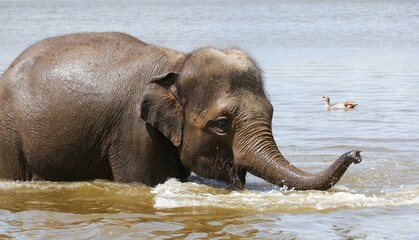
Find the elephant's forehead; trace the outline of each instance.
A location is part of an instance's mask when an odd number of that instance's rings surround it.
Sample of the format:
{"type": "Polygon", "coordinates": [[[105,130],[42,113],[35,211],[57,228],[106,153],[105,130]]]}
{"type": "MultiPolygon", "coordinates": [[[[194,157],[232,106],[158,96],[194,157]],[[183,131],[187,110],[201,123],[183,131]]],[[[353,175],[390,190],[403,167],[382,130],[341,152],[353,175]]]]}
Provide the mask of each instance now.
{"type": "Polygon", "coordinates": [[[220,116],[229,116],[235,119],[242,119],[246,118],[253,119],[255,118],[269,120],[272,114],[273,110],[271,105],[266,97],[248,92],[247,94],[243,93],[238,95],[234,94],[220,94],[217,99],[213,101],[206,101],[205,104],[186,109],[187,119],[199,128],[204,128],[207,122],[220,116]]]}
{"type": "Polygon", "coordinates": [[[195,104],[192,110],[196,112],[199,112],[199,114],[210,115],[220,115],[220,113],[225,113],[223,114],[231,113],[239,105],[237,96],[234,96],[225,92],[218,93],[216,97],[212,96],[211,98],[206,98],[201,101],[199,101],[199,104],[195,104]]]}
{"type": "Polygon", "coordinates": [[[269,108],[269,102],[267,98],[262,95],[253,94],[252,92],[242,92],[238,94],[230,92],[223,92],[219,94],[218,93],[216,98],[212,98],[212,100],[204,101],[200,101],[200,104],[195,104],[194,107],[190,108],[191,112],[194,112],[194,114],[198,114],[205,118],[213,118],[222,115],[233,115],[240,111],[254,112],[263,111],[269,108]]]}
{"type": "Polygon", "coordinates": [[[212,48],[205,48],[193,53],[187,61],[181,74],[182,78],[180,85],[188,94],[187,98],[192,97],[196,99],[197,95],[202,103],[213,103],[223,94],[227,94],[236,96],[240,94],[266,95],[264,93],[260,71],[248,55],[243,51],[236,49],[232,49],[220,50],[212,48]]]}

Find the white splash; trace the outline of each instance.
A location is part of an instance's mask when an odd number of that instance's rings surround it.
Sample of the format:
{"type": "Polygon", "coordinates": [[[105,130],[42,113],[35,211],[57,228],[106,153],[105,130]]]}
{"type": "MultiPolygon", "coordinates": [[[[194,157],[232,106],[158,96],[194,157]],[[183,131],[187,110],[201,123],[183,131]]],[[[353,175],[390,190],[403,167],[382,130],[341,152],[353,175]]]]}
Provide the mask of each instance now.
{"type": "Polygon", "coordinates": [[[400,189],[400,191],[392,193],[383,193],[378,196],[374,195],[367,195],[363,193],[355,193],[340,189],[333,191],[284,191],[272,190],[265,192],[249,190],[235,191],[215,188],[191,182],[182,183],[174,179],[171,179],[163,184],[161,184],[152,189],[154,195],[154,207],[158,209],[164,209],[186,207],[212,207],[232,209],[254,210],[258,211],[273,210],[293,211],[300,212],[324,210],[330,210],[344,208],[366,208],[370,207],[408,205],[414,204],[419,205],[419,186],[415,186],[409,189],[400,189]]]}

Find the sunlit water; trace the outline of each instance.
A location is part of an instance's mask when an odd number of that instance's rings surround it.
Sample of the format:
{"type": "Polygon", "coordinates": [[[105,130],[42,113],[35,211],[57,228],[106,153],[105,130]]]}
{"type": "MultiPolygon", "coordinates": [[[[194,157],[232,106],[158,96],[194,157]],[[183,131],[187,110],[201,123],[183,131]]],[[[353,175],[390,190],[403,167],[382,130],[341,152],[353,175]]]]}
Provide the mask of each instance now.
{"type": "Polygon", "coordinates": [[[79,31],[120,31],[129,33],[146,41],[183,51],[190,51],[200,46],[211,45],[218,47],[240,47],[250,52],[264,71],[265,87],[275,108],[273,127],[275,138],[283,154],[292,162],[306,171],[315,172],[325,168],[342,153],[354,149],[363,149],[363,163],[352,166],[337,185],[329,191],[285,191],[253,176],[248,176],[245,191],[233,191],[221,183],[192,176],[190,182],[182,183],[173,179],[153,188],[139,184],[125,184],[102,181],[75,183],[25,182],[0,181],[0,238],[85,239],[126,238],[222,238],[343,239],[417,239],[419,235],[419,159],[418,107],[419,95],[419,2],[413,1],[207,1],[129,1],[125,0],[49,1],[0,0],[0,73],[4,71],[14,58],[30,44],[45,37],[79,31]],[[320,97],[328,94],[333,102],[353,99],[360,105],[353,111],[325,111],[320,97]]]}

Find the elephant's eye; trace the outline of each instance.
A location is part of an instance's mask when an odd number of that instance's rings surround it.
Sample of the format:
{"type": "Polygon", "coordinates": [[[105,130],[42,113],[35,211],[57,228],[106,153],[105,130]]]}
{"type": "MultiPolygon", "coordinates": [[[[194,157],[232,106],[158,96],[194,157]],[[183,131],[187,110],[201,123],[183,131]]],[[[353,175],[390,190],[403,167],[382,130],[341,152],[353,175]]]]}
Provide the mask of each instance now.
{"type": "Polygon", "coordinates": [[[230,133],[232,129],[232,124],[228,117],[222,116],[221,116],[212,121],[211,120],[210,127],[216,134],[221,135],[226,135],[230,133]]]}

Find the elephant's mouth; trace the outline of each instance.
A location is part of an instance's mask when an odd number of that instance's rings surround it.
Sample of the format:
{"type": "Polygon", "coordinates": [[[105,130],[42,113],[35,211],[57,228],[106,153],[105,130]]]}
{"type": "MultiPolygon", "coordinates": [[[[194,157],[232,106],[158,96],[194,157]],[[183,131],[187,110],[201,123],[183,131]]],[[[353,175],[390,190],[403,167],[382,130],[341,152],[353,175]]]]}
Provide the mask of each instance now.
{"type": "Polygon", "coordinates": [[[233,166],[229,173],[230,181],[228,181],[232,184],[233,188],[241,190],[242,188],[243,190],[246,180],[246,175],[247,171],[236,166],[233,166]]]}
{"type": "Polygon", "coordinates": [[[198,158],[198,159],[192,167],[191,165],[192,172],[201,177],[225,182],[231,185],[234,189],[243,189],[245,184],[245,180],[247,171],[233,162],[231,157],[223,155],[219,155],[214,159],[202,156],[198,158]]]}
{"type": "Polygon", "coordinates": [[[194,173],[201,177],[209,179],[213,179],[218,181],[222,181],[226,183],[231,185],[234,189],[236,189],[240,190],[244,188],[246,175],[247,171],[233,164],[228,164],[229,166],[224,165],[223,167],[212,168],[211,171],[205,171],[201,168],[194,169],[194,173]]]}

